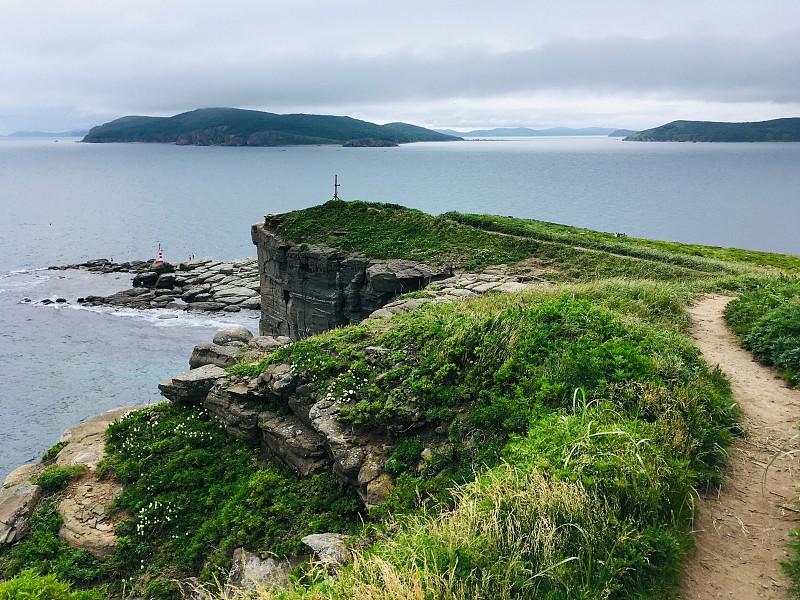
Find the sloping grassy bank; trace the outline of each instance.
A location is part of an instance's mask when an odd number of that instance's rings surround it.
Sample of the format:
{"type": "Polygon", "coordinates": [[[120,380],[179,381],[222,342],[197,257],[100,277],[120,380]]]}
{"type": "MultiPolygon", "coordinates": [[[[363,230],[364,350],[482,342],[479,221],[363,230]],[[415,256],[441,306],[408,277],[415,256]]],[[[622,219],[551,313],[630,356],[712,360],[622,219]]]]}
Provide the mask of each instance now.
{"type": "Polygon", "coordinates": [[[272,354],[265,362],[235,366],[232,373],[254,377],[273,362],[287,363],[326,396],[348,400],[339,418],[353,427],[389,435],[386,468],[397,483],[387,502],[365,515],[352,492],[326,473],[304,481],[263,462],[201,411],[163,404],[129,416],[110,427],[105,476],[121,479],[127,486],[113,509],[124,517],[114,555],[105,563],[89,562],[89,571],[57,542],[58,520],[48,521],[41,534],[4,551],[0,558],[2,576],[31,579],[24,567],[50,572],[83,588],[107,583],[110,596],[178,597],[173,579],[193,575],[223,578],[236,546],[269,555],[290,556],[298,552],[300,536],[321,530],[355,533],[355,562],[334,579],[317,569],[298,569],[293,589],[272,595],[291,598],[668,598],[674,595],[682,558],[690,542],[693,488],[719,483],[727,442],[738,430],[729,388],[721,373],[709,369],[686,336],[689,322],[684,307],[699,291],[717,289],[751,290],[776,279],[772,267],[795,259],[658,244],[537,222],[471,215],[432,216],[393,205],[331,202],[285,215],[277,233],[301,244],[320,244],[377,258],[409,258],[465,270],[504,262],[513,273],[533,272],[558,284],[511,295],[490,295],[452,304],[432,304],[389,320],[375,319],[297,342],[272,354]]]}
{"type": "Polygon", "coordinates": [[[800,280],[796,278],[782,278],[763,281],[757,286],[731,302],[726,308],[725,317],[733,332],[740,337],[745,348],[752,351],[756,358],[764,364],[776,367],[790,386],[800,385],[800,280]]]}
{"type": "Polygon", "coordinates": [[[342,329],[297,343],[252,370],[275,360],[289,361],[319,381],[328,394],[353,398],[345,418],[356,425],[395,430],[397,486],[386,504],[372,515],[384,519],[376,542],[334,582],[327,579],[299,586],[285,597],[386,598],[667,598],[675,588],[683,553],[689,543],[693,486],[718,483],[725,447],[737,424],[727,382],[719,372],[709,371],[680,330],[683,321],[680,294],[668,286],[616,282],[485,298],[457,305],[430,306],[391,320],[342,329]],[[393,369],[372,369],[361,359],[366,348],[378,345],[403,366],[393,369]],[[425,424],[449,427],[449,442],[432,448],[422,434],[425,424]],[[640,302],[644,297],[661,309],[643,317],[640,302]]]}
{"type": "MultiPolygon", "coordinates": [[[[714,276],[738,276],[752,271],[754,266],[770,266],[768,258],[784,256],[756,252],[722,256],[723,261],[697,254],[713,255],[715,249],[702,246],[658,248],[645,246],[644,241],[616,238],[609,234],[530,220],[491,216],[448,213],[436,217],[396,205],[360,202],[330,201],[322,205],[286,214],[275,233],[298,243],[315,244],[322,243],[343,251],[381,259],[402,258],[417,260],[442,267],[470,270],[490,265],[511,264],[530,259],[543,276],[554,281],[596,280],[614,277],[668,281],[702,281],[714,276]]],[[[785,257],[784,261],[800,269],[800,259],[793,262],[785,257]]]]}

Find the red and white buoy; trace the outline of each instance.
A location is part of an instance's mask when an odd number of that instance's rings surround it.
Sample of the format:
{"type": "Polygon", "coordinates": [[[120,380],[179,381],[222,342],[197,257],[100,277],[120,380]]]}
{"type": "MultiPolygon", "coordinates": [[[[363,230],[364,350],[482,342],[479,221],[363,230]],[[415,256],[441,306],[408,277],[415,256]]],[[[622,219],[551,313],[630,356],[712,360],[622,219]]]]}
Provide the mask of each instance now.
{"type": "Polygon", "coordinates": [[[159,242],[158,249],[158,257],[154,262],[154,264],[161,264],[165,262],[163,258],[163,254],[161,246],[159,242]]]}

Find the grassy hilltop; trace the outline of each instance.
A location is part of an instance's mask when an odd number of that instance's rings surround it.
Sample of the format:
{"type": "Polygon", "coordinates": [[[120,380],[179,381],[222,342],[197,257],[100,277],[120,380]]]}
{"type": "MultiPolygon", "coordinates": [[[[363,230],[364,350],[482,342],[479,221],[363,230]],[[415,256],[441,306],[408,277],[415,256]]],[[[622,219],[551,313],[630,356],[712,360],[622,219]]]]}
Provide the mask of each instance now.
{"type": "Polygon", "coordinates": [[[115,142],[173,142],[184,145],[266,146],[324,144],[342,144],[346,142],[358,142],[379,141],[394,144],[422,141],[448,141],[461,139],[413,125],[398,122],[380,125],[344,116],[297,114],[280,114],[232,108],[202,108],[169,117],[127,116],[92,128],[82,141],[94,143],[115,142]]]}
{"type": "Polygon", "coordinates": [[[261,598],[435,598],[660,599],[674,597],[682,562],[691,544],[692,490],[720,484],[728,441],[740,432],[728,383],[722,373],[706,365],[688,337],[687,303],[705,290],[750,291],[795,287],[800,257],[630,238],[532,220],[453,213],[435,216],[389,204],[335,201],[285,215],[277,233],[300,244],[329,246],[375,258],[409,258],[469,271],[496,264],[552,282],[518,294],[495,294],[450,304],[434,304],[388,319],[373,319],[297,342],[256,363],[230,368],[235,377],[254,377],[274,363],[286,363],[313,383],[316,390],[347,402],[338,419],[354,427],[390,433],[387,467],[397,482],[386,503],[368,513],[326,473],[302,481],[278,467],[257,462],[253,453],[198,411],[164,404],[119,422],[111,427],[105,472],[127,484],[117,506],[128,511],[114,555],[104,563],[74,556],[54,539],[57,524],[47,499],[31,538],[0,555],[3,577],[36,578],[23,568],[34,567],[85,588],[107,583],[111,592],[157,597],[178,597],[169,580],[199,574],[207,581],[222,575],[236,546],[265,554],[291,556],[300,549],[299,537],[318,530],[354,533],[356,561],[333,579],[323,568],[298,567],[292,591],[262,592],[261,598]]]}
{"type": "Polygon", "coordinates": [[[654,128],[634,133],[626,137],[624,141],[667,141],[690,142],[796,142],[800,141],[800,118],[791,118],[775,119],[770,121],[737,123],[694,121],[679,120],[654,128]]]}

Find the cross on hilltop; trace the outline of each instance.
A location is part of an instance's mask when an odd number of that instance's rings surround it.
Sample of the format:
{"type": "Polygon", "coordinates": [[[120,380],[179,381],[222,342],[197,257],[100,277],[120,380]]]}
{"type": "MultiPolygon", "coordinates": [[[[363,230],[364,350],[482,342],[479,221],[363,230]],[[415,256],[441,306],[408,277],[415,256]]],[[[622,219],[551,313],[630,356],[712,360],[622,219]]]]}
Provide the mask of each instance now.
{"type": "Polygon", "coordinates": [[[338,182],[338,175],[335,175],[334,192],[334,194],[332,200],[341,200],[338,196],[338,187],[340,187],[340,185],[338,182]]]}

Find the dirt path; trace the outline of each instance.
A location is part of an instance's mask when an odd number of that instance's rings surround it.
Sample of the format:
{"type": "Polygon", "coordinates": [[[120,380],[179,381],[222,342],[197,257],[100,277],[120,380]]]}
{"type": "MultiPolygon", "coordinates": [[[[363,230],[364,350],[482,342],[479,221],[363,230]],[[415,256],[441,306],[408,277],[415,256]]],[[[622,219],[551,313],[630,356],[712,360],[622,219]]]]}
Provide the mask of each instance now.
{"type": "Polygon", "coordinates": [[[788,531],[800,527],[800,514],[786,507],[796,507],[800,471],[800,456],[783,458],[766,467],[774,455],[797,432],[796,421],[800,416],[800,390],[789,390],[771,370],[756,363],[727,330],[721,313],[731,297],[709,296],[689,309],[693,322],[693,339],[711,366],[718,364],[732,382],[734,395],[741,408],[741,420],[747,431],[747,438],[737,438],[729,450],[729,467],[724,484],[719,491],[698,498],[695,522],[696,552],[688,558],[680,593],[681,600],[702,600],[720,598],[753,599],[762,598],[786,600],[787,583],[779,564],[787,555],[784,547],[788,531]]]}

